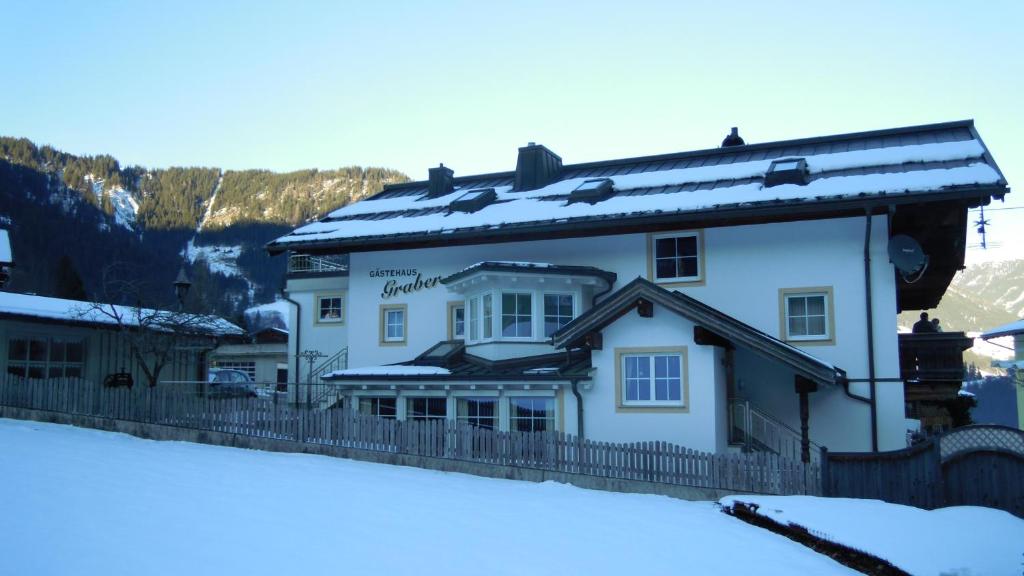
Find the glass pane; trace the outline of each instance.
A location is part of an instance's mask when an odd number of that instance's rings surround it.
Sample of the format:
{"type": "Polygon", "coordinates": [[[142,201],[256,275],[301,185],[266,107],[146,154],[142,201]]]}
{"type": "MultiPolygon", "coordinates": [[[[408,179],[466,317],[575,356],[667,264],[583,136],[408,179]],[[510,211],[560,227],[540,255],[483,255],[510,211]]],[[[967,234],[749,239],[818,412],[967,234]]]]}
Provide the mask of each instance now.
{"type": "Polygon", "coordinates": [[[675,259],[658,259],[656,262],[656,278],[673,278],[676,274],[676,268],[675,259]]]}
{"type": "Polygon", "coordinates": [[[82,374],[80,366],[65,366],[65,377],[72,378],[80,378],[82,374]]]}
{"type": "Polygon", "coordinates": [[[29,344],[29,360],[34,361],[46,361],[47,343],[45,340],[31,340],[29,344]]]}
{"type": "Polygon", "coordinates": [[[638,380],[638,400],[642,401],[646,401],[651,399],[650,392],[650,380],[638,380]]]}
{"type": "Polygon", "coordinates": [[[470,325],[470,340],[479,340],[479,324],[480,320],[479,309],[479,298],[471,298],[470,303],[469,319],[470,325]]]}
{"type": "Polygon", "coordinates": [[[655,258],[670,258],[676,256],[676,243],[674,238],[669,237],[667,238],[660,238],[655,241],[655,258]]]}
{"type": "Polygon", "coordinates": [[[824,315],[825,311],[824,296],[815,296],[806,298],[807,313],[810,315],[824,315]]]}
{"type": "Polygon", "coordinates": [[[76,342],[66,342],[66,361],[69,362],[81,363],[84,359],[84,344],[81,340],[76,342]]]}
{"type": "Polygon", "coordinates": [[[813,335],[826,335],[825,320],[824,316],[812,316],[807,319],[808,326],[807,327],[807,333],[813,335]]]}
{"type": "Polygon", "coordinates": [[[50,362],[63,362],[65,359],[65,343],[57,340],[50,342],[50,352],[49,356],[50,362]]]}
{"type": "Polygon", "coordinates": [[[516,311],[515,309],[516,303],[516,294],[507,293],[502,295],[502,315],[514,315],[516,311]]]}
{"type": "Polygon", "coordinates": [[[664,378],[668,376],[668,366],[670,357],[666,356],[657,356],[654,358],[655,368],[655,378],[664,378]]]}
{"type": "Polygon", "coordinates": [[[550,294],[544,294],[544,308],[543,308],[545,316],[553,316],[558,314],[558,295],[550,294]]]}
{"type": "Polygon", "coordinates": [[[674,379],[669,381],[669,395],[668,400],[673,401],[677,401],[681,400],[681,379],[674,379]]]}
{"type": "Polygon", "coordinates": [[[28,349],[28,341],[23,339],[10,339],[8,345],[8,360],[19,360],[23,361],[27,359],[28,349]]]}
{"type": "Polygon", "coordinates": [[[397,398],[379,398],[378,401],[378,415],[384,417],[389,417],[393,418],[396,416],[397,398]]]}
{"type": "Polygon", "coordinates": [[[59,378],[63,377],[63,370],[61,366],[50,366],[47,373],[49,378],[59,378]]]}
{"type": "Polygon", "coordinates": [[[684,258],[679,260],[679,277],[694,277],[698,275],[698,261],[694,256],[689,258],[684,258]]]}
{"type": "Polygon", "coordinates": [[[492,296],[488,294],[483,297],[483,338],[491,338],[493,335],[493,315],[492,296]]]}
{"type": "Polygon", "coordinates": [[[789,320],[789,334],[792,336],[803,336],[807,335],[807,319],[804,317],[791,317],[789,320]]]}
{"type": "Polygon", "coordinates": [[[35,379],[40,379],[44,378],[44,370],[42,366],[30,366],[28,369],[28,377],[35,379]]]}
{"type": "Polygon", "coordinates": [[[639,399],[639,388],[637,380],[627,380],[626,389],[626,400],[631,401],[635,401],[639,399]]]}
{"type": "Polygon", "coordinates": [[[792,316],[801,316],[806,315],[806,308],[805,299],[802,297],[789,297],[788,301],[789,315],[792,316]]]}
{"type": "Polygon", "coordinates": [[[694,236],[686,236],[684,237],[680,237],[676,239],[677,243],[677,254],[680,256],[697,256],[697,238],[694,236]]]}
{"type": "Polygon", "coordinates": [[[515,336],[515,316],[506,316],[502,315],[502,336],[509,337],[515,336]]]}
{"type": "Polygon", "coordinates": [[[517,294],[517,313],[521,315],[528,315],[532,313],[532,299],[530,294],[517,294]]]}
{"type": "Polygon", "coordinates": [[[23,377],[26,375],[26,368],[22,365],[9,365],[7,369],[7,373],[13,375],[23,377]]]}

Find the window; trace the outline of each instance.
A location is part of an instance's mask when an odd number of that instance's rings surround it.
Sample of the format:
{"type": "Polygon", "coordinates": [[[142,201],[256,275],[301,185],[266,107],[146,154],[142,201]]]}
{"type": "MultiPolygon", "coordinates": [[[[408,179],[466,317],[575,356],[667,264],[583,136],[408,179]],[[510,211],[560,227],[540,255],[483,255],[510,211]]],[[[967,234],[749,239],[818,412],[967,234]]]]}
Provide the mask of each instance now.
{"type": "Polygon", "coordinates": [[[502,308],[501,312],[502,324],[502,337],[528,338],[532,336],[532,293],[502,293],[502,308]]]}
{"type": "Polygon", "coordinates": [[[797,289],[785,289],[781,290],[782,324],[782,333],[785,340],[802,342],[811,341],[833,341],[833,317],[831,288],[825,288],[797,289]]]}
{"type": "Polygon", "coordinates": [[[340,324],[344,323],[344,295],[339,293],[334,294],[316,295],[316,324],[340,324]]]}
{"type": "Polygon", "coordinates": [[[482,299],[483,315],[482,314],[483,328],[483,339],[491,339],[493,336],[493,298],[491,294],[485,294],[482,299]]]}
{"type": "Polygon", "coordinates": [[[550,336],[573,319],[574,315],[574,299],[572,294],[544,294],[544,336],[550,336]]]}
{"type": "Polygon", "coordinates": [[[497,398],[457,398],[457,421],[460,423],[466,423],[470,425],[493,430],[497,428],[497,398]]]}
{"type": "Polygon", "coordinates": [[[662,234],[652,236],[651,273],[652,279],[658,282],[674,281],[685,282],[700,281],[703,277],[702,248],[702,235],[696,231],[686,233],[662,234]]]}
{"type": "Polygon", "coordinates": [[[360,397],[358,407],[359,413],[363,415],[395,419],[397,412],[396,408],[397,404],[396,398],[392,397],[360,397]]]}
{"type": "Polygon", "coordinates": [[[618,361],[616,383],[619,408],[639,407],[662,408],[685,408],[687,395],[685,374],[686,368],[685,349],[680,348],[673,349],[627,350],[615,350],[618,361]]]}
{"type": "Polygon", "coordinates": [[[510,402],[510,431],[532,432],[553,431],[555,427],[554,399],[543,397],[511,397],[510,402]]]}
{"type": "Polygon", "coordinates": [[[461,339],[465,339],[466,335],[466,307],[461,301],[459,302],[448,302],[448,340],[461,339]]]}
{"type": "Polygon", "coordinates": [[[256,381],[256,376],[255,361],[215,361],[213,365],[217,368],[238,370],[247,374],[252,381],[256,381]]]}
{"type": "Polygon", "coordinates": [[[474,297],[469,300],[469,305],[470,313],[469,317],[470,325],[470,341],[476,341],[480,339],[480,297],[474,297]]]}
{"type": "Polygon", "coordinates": [[[407,410],[406,419],[417,421],[444,420],[447,416],[447,398],[443,397],[430,397],[428,398],[409,398],[407,401],[407,410]]]}
{"type": "Polygon", "coordinates": [[[78,378],[82,376],[84,364],[84,341],[80,339],[54,338],[43,336],[31,336],[33,337],[11,338],[8,342],[8,366],[7,370],[9,374],[31,378],[78,378]]]}
{"type": "Polygon", "coordinates": [[[407,337],[407,306],[403,304],[401,305],[381,305],[381,324],[380,331],[381,337],[380,342],[383,344],[405,344],[407,337]]]}

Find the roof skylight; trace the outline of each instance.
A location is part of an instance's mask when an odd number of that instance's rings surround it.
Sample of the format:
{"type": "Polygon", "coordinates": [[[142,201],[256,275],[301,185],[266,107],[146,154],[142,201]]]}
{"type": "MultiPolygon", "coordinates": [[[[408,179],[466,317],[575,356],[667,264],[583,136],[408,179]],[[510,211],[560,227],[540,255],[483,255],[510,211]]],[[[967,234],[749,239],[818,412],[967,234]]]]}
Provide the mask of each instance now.
{"type": "Polygon", "coordinates": [[[461,195],[450,203],[449,208],[452,211],[467,212],[475,212],[490,204],[498,198],[494,188],[472,189],[461,195]]]}
{"type": "Polygon", "coordinates": [[[605,199],[613,190],[613,182],[610,178],[587,179],[570,193],[570,201],[583,201],[593,203],[605,199]]]}
{"type": "Polygon", "coordinates": [[[808,182],[808,170],[805,158],[787,158],[773,161],[765,175],[764,186],[769,187],[784,184],[806,185],[808,182]]]}

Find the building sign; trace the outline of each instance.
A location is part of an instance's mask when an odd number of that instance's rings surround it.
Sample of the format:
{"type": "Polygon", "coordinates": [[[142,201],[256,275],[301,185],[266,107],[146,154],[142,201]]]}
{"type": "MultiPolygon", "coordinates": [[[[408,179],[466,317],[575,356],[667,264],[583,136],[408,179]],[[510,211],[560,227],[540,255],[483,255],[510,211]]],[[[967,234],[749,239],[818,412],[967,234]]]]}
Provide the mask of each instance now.
{"type": "Polygon", "coordinates": [[[381,299],[388,299],[403,294],[407,294],[424,289],[429,289],[438,285],[442,277],[440,275],[427,278],[423,278],[422,274],[415,268],[408,269],[374,269],[369,272],[370,278],[389,278],[385,284],[381,295],[381,299]]]}

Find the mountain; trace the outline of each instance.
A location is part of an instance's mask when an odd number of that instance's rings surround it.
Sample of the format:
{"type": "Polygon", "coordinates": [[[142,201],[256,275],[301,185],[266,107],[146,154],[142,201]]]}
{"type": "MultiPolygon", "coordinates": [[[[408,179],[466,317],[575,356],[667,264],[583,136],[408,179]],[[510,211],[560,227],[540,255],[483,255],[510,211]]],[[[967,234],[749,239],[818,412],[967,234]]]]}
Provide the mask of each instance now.
{"type": "MultiPolygon", "coordinates": [[[[981,332],[1024,317],[1024,259],[971,265],[956,275],[936,309],[929,311],[930,316],[939,318],[945,331],[981,332]]],[[[899,315],[899,325],[908,329],[918,320],[919,311],[905,311],[899,315]]]]}
{"type": "Polygon", "coordinates": [[[98,300],[126,300],[126,293],[110,287],[141,282],[153,305],[174,306],[170,285],[178,269],[185,263],[193,283],[190,304],[234,319],[251,304],[272,301],[282,286],[286,263],[283,257],[270,258],[262,248],[266,242],[333,209],[377,192],[387,183],[408,181],[405,175],[387,168],[346,167],[335,170],[305,170],[283,173],[260,170],[229,171],[205,167],[175,167],[158,170],[135,166],[123,167],[111,155],[77,156],[23,139],[0,137],[0,227],[10,228],[16,265],[9,289],[52,296],[60,292],[60,279],[69,277],[66,263],[61,271],[56,264],[66,255],[89,295],[98,300]]]}

